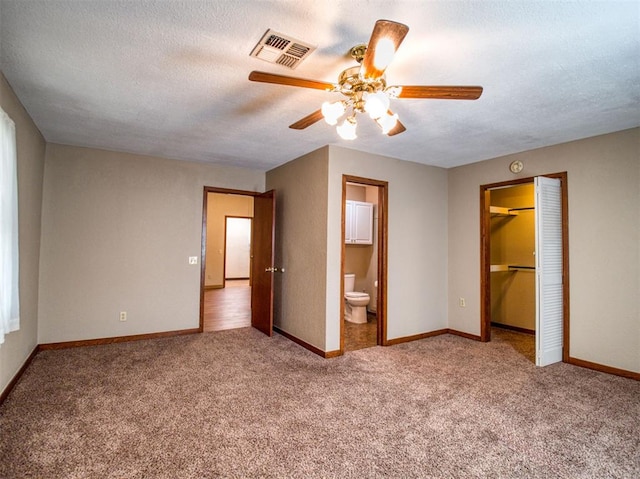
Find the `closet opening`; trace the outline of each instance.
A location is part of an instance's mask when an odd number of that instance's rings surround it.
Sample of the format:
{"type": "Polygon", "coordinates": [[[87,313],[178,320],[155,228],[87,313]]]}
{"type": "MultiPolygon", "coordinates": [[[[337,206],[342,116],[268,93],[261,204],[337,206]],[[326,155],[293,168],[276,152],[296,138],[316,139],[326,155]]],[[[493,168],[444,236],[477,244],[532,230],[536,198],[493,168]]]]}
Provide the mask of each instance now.
{"type": "Polygon", "coordinates": [[[481,186],[481,341],[497,339],[508,343],[525,357],[539,366],[567,360],[569,356],[569,305],[567,185],[566,172],[533,178],[527,178],[481,186]]]}

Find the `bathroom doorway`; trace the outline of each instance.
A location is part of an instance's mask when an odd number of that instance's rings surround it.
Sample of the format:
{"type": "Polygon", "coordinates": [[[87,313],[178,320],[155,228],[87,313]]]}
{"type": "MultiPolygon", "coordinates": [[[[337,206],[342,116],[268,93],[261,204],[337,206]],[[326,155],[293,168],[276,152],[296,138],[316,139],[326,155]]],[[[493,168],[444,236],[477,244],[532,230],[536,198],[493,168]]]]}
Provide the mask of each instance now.
{"type": "Polygon", "coordinates": [[[568,359],[569,353],[569,301],[567,173],[559,173],[481,186],[481,341],[496,339],[507,343],[539,367],[568,359]]]}
{"type": "Polygon", "coordinates": [[[342,241],[341,270],[340,347],[341,353],[386,344],[386,338],[387,219],[388,182],[346,175],[343,175],[342,202],[342,241]],[[345,293],[352,289],[351,293],[346,300],[345,293]]]}

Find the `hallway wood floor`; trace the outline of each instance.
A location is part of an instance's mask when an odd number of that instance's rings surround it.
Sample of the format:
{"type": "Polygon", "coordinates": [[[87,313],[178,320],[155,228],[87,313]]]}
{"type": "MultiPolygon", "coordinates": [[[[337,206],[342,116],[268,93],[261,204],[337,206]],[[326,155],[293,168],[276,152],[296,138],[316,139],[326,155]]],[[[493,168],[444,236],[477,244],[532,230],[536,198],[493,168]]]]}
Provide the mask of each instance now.
{"type": "Polygon", "coordinates": [[[225,288],[206,290],[204,294],[204,316],[203,327],[204,332],[218,331],[246,327],[251,327],[251,288],[248,280],[226,280],[225,284],[225,288]]]}

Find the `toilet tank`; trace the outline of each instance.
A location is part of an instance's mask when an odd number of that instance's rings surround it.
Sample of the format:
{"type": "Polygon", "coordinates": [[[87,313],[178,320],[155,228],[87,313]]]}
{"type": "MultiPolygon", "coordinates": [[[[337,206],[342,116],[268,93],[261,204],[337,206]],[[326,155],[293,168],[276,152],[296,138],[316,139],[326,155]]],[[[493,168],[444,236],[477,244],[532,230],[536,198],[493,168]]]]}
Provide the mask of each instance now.
{"type": "Polygon", "coordinates": [[[344,291],[345,293],[354,291],[355,283],[355,274],[345,274],[344,277],[344,291]]]}

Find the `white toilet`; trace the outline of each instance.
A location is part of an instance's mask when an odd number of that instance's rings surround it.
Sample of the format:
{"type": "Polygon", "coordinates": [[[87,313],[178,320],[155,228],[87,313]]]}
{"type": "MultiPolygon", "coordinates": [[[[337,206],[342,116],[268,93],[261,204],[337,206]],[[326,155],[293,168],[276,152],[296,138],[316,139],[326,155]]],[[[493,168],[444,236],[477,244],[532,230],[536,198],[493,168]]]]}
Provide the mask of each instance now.
{"type": "Polygon", "coordinates": [[[344,289],[345,293],[344,297],[345,303],[345,320],[354,323],[362,324],[367,322],[367,310],[366,308],[370,301],[370,297],[368,293],[354,292],[355,280],[355,274],[344,274],[344,289]]]}

